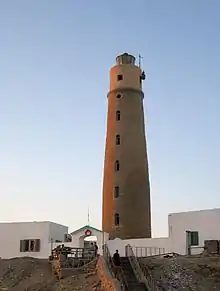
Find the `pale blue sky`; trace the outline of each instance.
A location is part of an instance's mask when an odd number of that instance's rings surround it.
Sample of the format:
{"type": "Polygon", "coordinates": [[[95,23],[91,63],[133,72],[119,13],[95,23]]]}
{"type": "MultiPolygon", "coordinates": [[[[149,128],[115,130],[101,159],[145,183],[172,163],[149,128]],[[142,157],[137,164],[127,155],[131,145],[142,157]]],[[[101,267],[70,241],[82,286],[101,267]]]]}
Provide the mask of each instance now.
{"type": "Polygon", "coordinates": [[[23,220],[50,220],[69,225],[70,231],[87,223],[87,209],[90,204],[91,225],[101,227],[101,212],[102,178],[106,122],[108,79],[109,68],[114,64],[118,53],[129,52],[144,57],[143,66],[149,78],[144,83],[146,123],[151,184],[153,235],[159,236],[167,234],[167,213],[195,209],[220,207],[220,185],[219,180],[220,150],[220,136],[219,132],[220,116],[220,56],[220,0],[155,0],[123,1],[73,0],[0,0],[0,187],[1,201],[0,221],[23,220]]]}

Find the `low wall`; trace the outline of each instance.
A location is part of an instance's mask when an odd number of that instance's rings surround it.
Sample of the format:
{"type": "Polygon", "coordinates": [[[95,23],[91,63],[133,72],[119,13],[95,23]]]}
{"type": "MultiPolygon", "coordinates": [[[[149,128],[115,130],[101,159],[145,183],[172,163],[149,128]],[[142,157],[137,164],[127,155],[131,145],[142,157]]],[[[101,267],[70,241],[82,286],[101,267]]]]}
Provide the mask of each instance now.
{"type": "Polygon", "coordinates": [[[107,266],[105,261],[102,256],[99,256],[97,264],[97,273],[103,289],[105,290],[112,291],[121,291],[120,283],[114,278],[112,276],[107,266]]]}
{"type": "Polygon", "coordinates": [[[129,244],[132,246],[135,255],[138,257],[153,255],[157,255],[158,253],[158,248],[159,248],[164,251],[162,252],[165,253],[172,252],[170,239],[167,237],[163,237],[159,238],[156,238],[140,239],[122,240],[118,238],[111,240],[108,241],[107,244],[111,255],[113,255],[117,249],[122,257],[125,256],[125,246],[129,244]]]}

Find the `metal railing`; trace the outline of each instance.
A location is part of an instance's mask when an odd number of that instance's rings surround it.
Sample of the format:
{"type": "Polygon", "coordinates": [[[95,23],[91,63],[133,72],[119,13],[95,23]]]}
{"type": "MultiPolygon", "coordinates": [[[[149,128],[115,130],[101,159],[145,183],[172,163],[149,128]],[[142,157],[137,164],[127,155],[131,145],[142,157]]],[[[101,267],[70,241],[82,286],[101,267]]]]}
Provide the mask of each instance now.
{"type": "Polygon", "coordinates": [[[147,289],[153,291],[159,291],[159,289],[156,285],[156,283],[151,274],[147,266],[142,267],[139,263],[137,257],[135,256],[132,248],[131,245],[127,245],[126,248],[126,256],[127,256],[129,260],[133,270],[137,279],[140,283],[144,283],[147,289]]]}
{"type": "Polygon", "coordinates": [[[120,270],[120,271],[116,273],[116,271],[115,273],[116,268],[113,261],[112,257],[108,248],[107,244],[106,243],[103,247],[103,256],[110,271],[112,276],[118,280],[120,282],[121,288],[122,291],[126,291],[128,287],[128,284],[126,278],[122,269],[121,267],[120,270]]]}
{"type": "Polygon", "coordinates": [[[67,257],[65,258],[80,258],[91,259],[95,257],[96,257],[96,251],[92,249],[88,248],[83,248],[69,247],[65,247],[64,245],[63,249],[61,246],[57,246],[56,248],[51,251],[51,254],[49,258],[50,260],[57,259],[58,255],[61,254],[65,256],[67,257]]]}
{"type": "Polygon", "coordinates": [[[136,257],[146,257],[150,256],[161,255],[165,254],[165,248],[157,247],[133,247],[133,250],[136,257]]]}

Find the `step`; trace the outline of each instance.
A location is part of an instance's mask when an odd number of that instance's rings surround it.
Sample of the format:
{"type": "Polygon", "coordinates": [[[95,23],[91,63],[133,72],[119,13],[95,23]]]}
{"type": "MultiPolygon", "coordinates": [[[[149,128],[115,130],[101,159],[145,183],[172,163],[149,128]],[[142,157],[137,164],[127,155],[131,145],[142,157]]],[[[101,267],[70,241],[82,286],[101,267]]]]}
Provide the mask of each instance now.
{"type": "Polygon", "coordinates": [[[145,291],[148,290],[144,287],[146,286],[139,285],[131,285],[130,287],[129,285],[127,291],[145,291]]]}
{"type": "Polygon", "coordinates": [[[121,257],[120,260],[122,262],[129,262],[129,258],[125,257],[121,257]]]}
{"type": "Polygon", "coordinates": [[[135,275],[133,274],[123,273],[127,280],[133,280],[131,281],[137,280],[135,275]]]}
{"type": "Polygon", "coordinates": [[[128,275],[131,276],[135,276],[135,275],[133,271],[134,270],[126,269],[122,268],[123,273],[128,275]]]}
{"type": "Polygon", "coordinates": [[[125,271],[132,273],[133,273],[133,270],[131,266],[123,266],[122,264],[121,268],[125,271]]]}

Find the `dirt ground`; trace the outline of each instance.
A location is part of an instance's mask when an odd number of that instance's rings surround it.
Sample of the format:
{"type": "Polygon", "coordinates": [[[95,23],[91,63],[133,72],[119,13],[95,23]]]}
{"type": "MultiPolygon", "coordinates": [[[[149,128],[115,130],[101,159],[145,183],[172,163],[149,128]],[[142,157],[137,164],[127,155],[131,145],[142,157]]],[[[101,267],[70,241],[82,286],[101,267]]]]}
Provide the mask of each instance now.
{"type": "Polygon", "coordinates": [[[40,260],[32,258],[14,258],[16,259],[4,260],[0,260],[0,291],[6,290],[13,291],[62,291],[83,290],[85,291],[100,290],[95,288],[97,287],[99,281],[97,276],[95,270],[89,274],[83,274],[73,275],[66,278],[58,282],[52,273],[51,266],[47,260],[40,260]]]}
{"type": "Polygon", "coordinates": [[[159,287],[164,291],[168,291],[176,290],[180,291],[184,290],[203,291],[220,290],[220,256],[206,256],[203,255],[199,256],[193,256],[189,257],[183,256],[178,256],[171,258],[161,258],[157,257],[140,259],[140,264],[147,265],[151,273],[157,282],[158,287],[159,287]]]}

